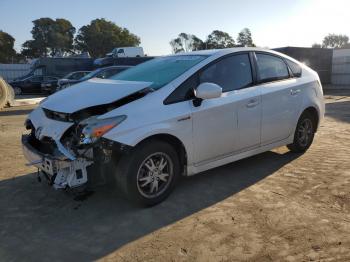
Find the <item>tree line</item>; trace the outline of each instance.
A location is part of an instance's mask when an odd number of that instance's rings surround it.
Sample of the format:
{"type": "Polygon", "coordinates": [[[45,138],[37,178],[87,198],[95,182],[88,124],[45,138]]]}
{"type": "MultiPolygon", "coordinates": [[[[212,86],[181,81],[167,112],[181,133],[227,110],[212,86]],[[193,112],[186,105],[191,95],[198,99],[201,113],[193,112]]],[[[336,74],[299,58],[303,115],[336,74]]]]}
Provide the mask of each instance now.
{"type": "Polygon", "coordinates": [[[140,43],[140,38],[128,30],[102,18],[93,20],[87,25],[82,26],[78,31],[68,20],[60,18],[56,19],[46,18],[41,18],[33,21],[33,27],[31,31],[32,39],[24,42],[20,53],[16,53],[14,46],[15,39],[8,33],[0,31],[0,63],[10,63],[27,58],[47,57],[64,56],[88,51],[90,55],[95,58],[103,56],[114,48],[122,46],[138,46],[140,43]]]}
{"type": "Polygon", "coordinates": [[[247,28],[244,28],[238,35],[236,40],[237,44],[233,38],[227,33],[219,30],[215,30],[210,34],[207,37],[205,41],[202,40],[196,36],[192,34],[182,33],[179,34],[178,37],[170,41],[170,43],[173,53],[186,52],[194,51],[198,50],[215,49],[229,48],[239,46],[249,47],[253,47],[256,45],[253,43],[251,31],[247,28]]]}
{"type": "MultiPolygon", "coordinates": [[[[24,60],[28,58],[47,57],[63,56],[85,52],[87,52],[94,58],[102,57],[116,47],[127,46],[138,46],[140,43],[140,38],[125,28],[119,26],[114,23],[103,18],[92,20],[89,24],[82,26],[78,31],[68,20],[61,18],[54,19],[48,18],[41,18],[33,21],[33,27],[31,31],[32,39],[24,42],[21,51],[17,53],[14,47],[15,39],[9,34],[0,30],[0,63],[13,63],[24,60]]],[[[169,42],[172,49],[173,53],[194,51],[196,50],[228,48],[238,46],[255,46],[253,41],[251,32],[248,28],[244,28],[237,36],[236,41],[227,33],[219,30],[215,30],[207,36],[204,41],[193,34],[181,33],[169,42]]],[[[349,37],[341,34],[329,34],[323,39],[322,44],[315,43],[311,47],[320,48],[350,48],[349,37]]]]}
{"type": "Polygon", "coordinates": [[[315,43],[311,46],[314,48],[350,48],[349,38],[347,35],[337,34],[329,34],[323,39],[322,44],[316,43],[315,43]]]}

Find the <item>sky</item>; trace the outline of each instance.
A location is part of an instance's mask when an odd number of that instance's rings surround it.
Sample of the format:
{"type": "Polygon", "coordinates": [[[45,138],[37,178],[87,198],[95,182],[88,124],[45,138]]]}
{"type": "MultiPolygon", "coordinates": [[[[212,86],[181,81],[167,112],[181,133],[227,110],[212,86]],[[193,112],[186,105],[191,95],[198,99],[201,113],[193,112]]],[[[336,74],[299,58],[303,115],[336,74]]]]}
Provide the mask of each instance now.
{"type": "Polygon", "coordinates": [[[214,30],[224,31],[236,38],[239,31],[246,27],[251,30],[254,42],[257,46],[270,48],[288,46],[302,46],[309,47],[314,43],[321,43],[324,36],[330,33],[345,34],[350,36],[350,1],[344,0],[325,1],[321,0],[246,0],[242,1],[224,0],[97,0],[0,0],[0,29],[10,34],[16,39],[15,47],[19,52],[24,41],[31,39],[32,21],[41,17],[60,18],[68,19],[77,30],[96,18],[104,18],[124,27],[141,38],[141,45],[147,55],[163,55],[171,53],[170,40],[182,32],[193,34],[204,40],[214,30]]]}

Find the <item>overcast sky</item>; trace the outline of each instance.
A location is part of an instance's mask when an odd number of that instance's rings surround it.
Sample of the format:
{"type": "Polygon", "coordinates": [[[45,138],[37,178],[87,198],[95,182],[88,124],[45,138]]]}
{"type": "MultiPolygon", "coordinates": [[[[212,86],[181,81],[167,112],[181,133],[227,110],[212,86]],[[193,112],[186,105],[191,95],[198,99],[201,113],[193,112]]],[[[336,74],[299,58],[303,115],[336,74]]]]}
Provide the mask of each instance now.
{"type": "Polygon", "coordinates": [[[162,55],[171,53],[169,41],[174,38],[181,32],[194,34],[204,40],[209,33],[217,29],[227,32],[235,38],[242,28],[247,27],[251,29],[254,41],[258,46],[271,48],[286,46],[310,46],[316,42],[321,42],[324,36],[330,33],[338,33],[350,35],[350,1],[342,0],[323,1],[319,0],[273,0],[257,1],[247,0],[241,1],[223,0],[89,0],[0,0],[0,29],[12,35],[16,39],[15,48],[20,51],[22,43],[31,38],[32,21],[41,17],[62,18],[68,19],[78,29],[96,18],[106,18],[120,26],[125,27],[141,38],[141,45],[148,55],[162,55]]]}

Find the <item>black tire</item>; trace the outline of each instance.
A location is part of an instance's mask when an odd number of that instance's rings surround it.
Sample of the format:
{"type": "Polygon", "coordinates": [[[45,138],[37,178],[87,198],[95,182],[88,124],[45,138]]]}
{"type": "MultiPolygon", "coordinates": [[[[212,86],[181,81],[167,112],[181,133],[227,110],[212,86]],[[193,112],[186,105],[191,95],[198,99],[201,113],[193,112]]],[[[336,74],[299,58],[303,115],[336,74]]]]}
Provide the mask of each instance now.
{"type": "Polygon", "coordinates": [[[304,112],[299,119],[295,130],[293,143],[288,145],[287,146],[290,151],[298,153],[302,153],[306,151],[311,145],[313,141],[316,128],[316,122],[314,116],[308,112],[304,112]]]}
{"type": "Polygon", "coordinates": [[[9,91],[6,83],[1,77],[0,79],[0,109],[4,108],[6,106],[8,99],[9,91]]]}
{"type": "Polygon", "coordinates": [[[14,103],[15,95],[14,90],[11,85],[7,84],[8,90],[9,91],[8,95],[7,104],[8,106],[12,106],[14,103]]]}
{"type": "Polygon", "coordinates": [[[117,186],[124,196],[131,201],[139,205],[146,206],[152,206],[161,202],[167,198],[174,188],[180,175],[180,163],[179,158],[174,148],[168,143],[158,140],[148,140],[133,148],[131,152],[121,157],[117,164],[115,175],[117,186]],[[162,180],[165,178],[161,172],[160,168],[155,171],[160,173],[154,173],[144,167],[151,163],[146,161],[153,159],[155,165],[159,167],[163,157],[167,164],[162,169],[166,167],[169,174],[169,176],[166,183],[162,180]],[[148,188],[149,186],[149,191],[155,191],[152,189],[155,178],[157,181],[157,190],[160,189],[153,196],[147,194],[148,188]],[[152,177],[152,181],[145,181],[152,177]],[[158,156],[160,160],[156,162],[158,156]],[[162,178],[157,177],[157,175],[162,176],[162,178]],[[147,185],[143,186],[147,182],[149,183],[147,185]]]}

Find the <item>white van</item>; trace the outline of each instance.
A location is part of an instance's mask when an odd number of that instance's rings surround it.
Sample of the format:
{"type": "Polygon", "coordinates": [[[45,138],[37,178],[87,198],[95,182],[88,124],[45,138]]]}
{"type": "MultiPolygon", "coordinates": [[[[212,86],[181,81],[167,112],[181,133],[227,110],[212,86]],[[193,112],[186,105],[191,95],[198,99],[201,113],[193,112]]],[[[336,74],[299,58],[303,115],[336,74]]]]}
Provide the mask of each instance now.
{"type": "Polygon", "coordinates": [[[107,54],[107,57],[142,57],[144,56],[144,52],[142,47],[120,47],[118,48],[114,48],[111,52],[107,54]]]}

